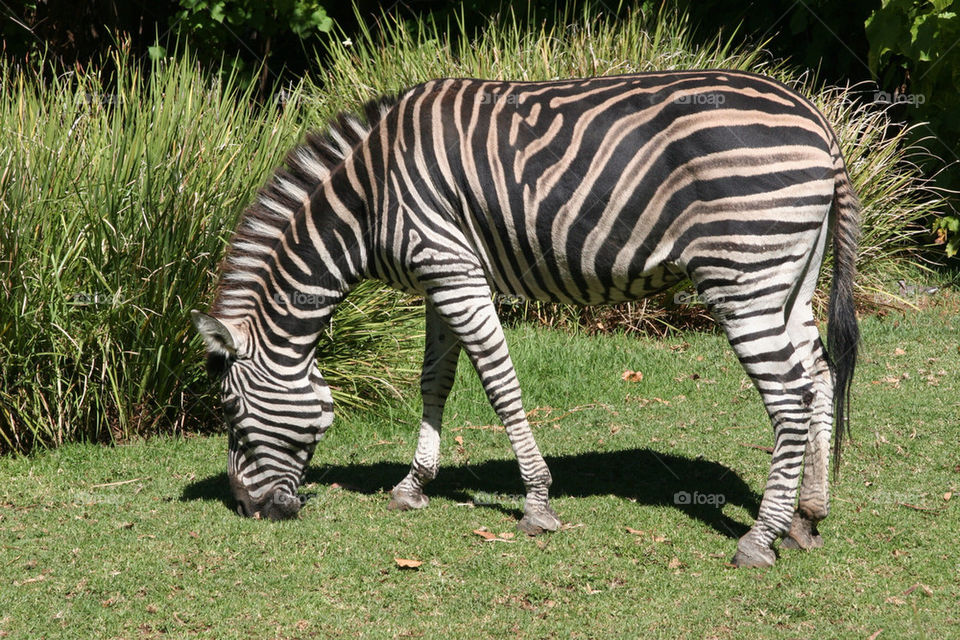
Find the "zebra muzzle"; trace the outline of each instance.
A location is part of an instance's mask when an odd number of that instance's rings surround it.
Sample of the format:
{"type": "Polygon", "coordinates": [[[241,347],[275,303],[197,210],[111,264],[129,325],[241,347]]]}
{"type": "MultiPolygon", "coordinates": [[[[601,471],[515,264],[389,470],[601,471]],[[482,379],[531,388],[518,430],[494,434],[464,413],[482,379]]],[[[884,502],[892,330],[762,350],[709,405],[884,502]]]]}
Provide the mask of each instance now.
{"type": "Polygon", "coordinates": [[[281,488],[276,489],[268,494],[258,501],[251,498],[248,491],[235,477],[231,475],[230,482],[237,504],[237,513],[242,516],[257,519],[282,520],[294,518],[298,515],[304,499],[281,488]]]}

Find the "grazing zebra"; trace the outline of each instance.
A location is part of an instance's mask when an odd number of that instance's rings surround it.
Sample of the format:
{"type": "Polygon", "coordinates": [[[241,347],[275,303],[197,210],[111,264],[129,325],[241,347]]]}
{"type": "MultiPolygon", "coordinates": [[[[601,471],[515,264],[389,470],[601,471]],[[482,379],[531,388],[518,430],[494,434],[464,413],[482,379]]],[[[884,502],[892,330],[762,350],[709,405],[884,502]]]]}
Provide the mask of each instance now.
{"type": "Polygon", "coordinates": [[[428,503],[423,487],[436,476],[442,413],[461,349],[466,351],[510,439],[527,493],[520,529],[531,534],[559,529],[560,521],[547,502],[551,476],[527,423],[517,379],[491,297],[493,291],[531,299],[589,305],[637,299],[689,278],[718,321],[762,397],[774,427],[773,459],[756,523],[739,541],[733,562],[740,566],[772,565],[774,540],[805,549],[821,545],[816,524],[828,514],[828,457],[834,412],[838,426],[833,453],[837,464],[859,337],[852,294],[859,208],[836,138],[822,115],[807,100],[770,78],[735,71],[688,71],[540,82],[503,82],[466,79],[438,79],[367,105],[365,120],[342,114],[324,136],[311,136],[291,154],[241,220],[222,267],[221,279],[210,314],[191,312],[208,350],[208,370],[221,378],[224,409],[230,429],[228,476],[240,513],[277,519],[297,515],[300,504],[295,496],[316,443],[332,421],[332,397],[314,362],[315,346],[335,307],[359,281],[372,278],[426,298],[426,343],[421,386],[424,412],[411,470],[392,491],[391,509],[421,508],[428,503]],[[834,257],[827,356],[815,323],[811,303],[828,236],[832,233],[834,257]]]}

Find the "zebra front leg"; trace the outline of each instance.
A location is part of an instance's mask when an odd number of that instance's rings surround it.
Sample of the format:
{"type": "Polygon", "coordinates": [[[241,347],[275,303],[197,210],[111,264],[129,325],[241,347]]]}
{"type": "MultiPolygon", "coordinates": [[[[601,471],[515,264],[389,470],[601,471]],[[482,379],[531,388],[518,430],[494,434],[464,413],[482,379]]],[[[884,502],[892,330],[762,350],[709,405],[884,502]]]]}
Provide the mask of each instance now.
{"type": "Polygon", "coordinates": [[[392,490],[388,509],[395,510],[419,509],[427,506],[429,500],[423,491],[425,485],[435,478],[439,469],[439,447],[443,409],[454,380],[461,346],[458,340],[439,317],[431,302],[427,301],[426,310],[425,352],[421,380],[421,391],[423,403],[423,412],[416,452],[409,472],[392,490]]]}
{"type": "Polygon", "coordinates": [[[552,480],[550,472],[537,446],[522,406],[520,387],[508,350],[500,321],[496,315],[489,288],[484,280],[472,279],[468,282],[444,282],[428,292],[428,296],[434,303],[438,312],[463,346],[480,378],[489,401],[504,425],[513,450],[517,458],[526,493],[523,518],[518,522],[518,528],[530,535],[557,530],[561,523],[557,515],[549,505],[549,490],[552,480]]]}

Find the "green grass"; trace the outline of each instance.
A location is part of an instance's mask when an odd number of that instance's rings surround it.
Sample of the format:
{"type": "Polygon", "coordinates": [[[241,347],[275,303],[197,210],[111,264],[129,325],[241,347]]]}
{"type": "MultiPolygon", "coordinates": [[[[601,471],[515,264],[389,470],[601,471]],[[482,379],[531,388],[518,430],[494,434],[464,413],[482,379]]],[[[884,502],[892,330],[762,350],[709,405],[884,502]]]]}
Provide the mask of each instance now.
{"type": "Polygon", "coordinates": [[[464,359],[448,406],[441,475],[429,489],[431,506],[417,513],[388,513],[386,492],[405,472],[415,445],[419,400],[414,389],[405,389],[402,403],[337,421],[317,451],[304,492],[312,495],[298,521],[275,523],[235,517],[225,484],[225,437],[156,438],[113,448],[73,444],[29,457],[0,458],[0,636],[148,638],[512,637],[563,638],[650,637],[729,638],[868,637],[882,628],[881,638],[927,637],[960,625],[960,569],[955,548],[960,481],[956,428],[960,404],[960,326],[955,298],[918,312],[866,318],[854,394],[854,440],[846,450],[841,477],[832,487],[833,512],[821,528],[827,546],[815,552],[784,551],[770,570],[736,570],[727,565],[738,535],[753,521],[770,455],[749,445],[770,445],[770,429],[758,397],[719,334],[687,334],[662,341],[618,335],[588,337],[530,328],[510,329],[508,336],[537,438],[554,474],[554,505],[567,526],[552,536],[485,541],[473,530],[514,533],[521,485],[507,441],[464,359]],[[723,508],[677,506],[673,498],[678,490],[725,497],[723,508]],[[422,560],[419,570],[398,570],[394,558],[422,560]],[[639,384],[620,380],[625,368],[645,373],[639,384]]]}

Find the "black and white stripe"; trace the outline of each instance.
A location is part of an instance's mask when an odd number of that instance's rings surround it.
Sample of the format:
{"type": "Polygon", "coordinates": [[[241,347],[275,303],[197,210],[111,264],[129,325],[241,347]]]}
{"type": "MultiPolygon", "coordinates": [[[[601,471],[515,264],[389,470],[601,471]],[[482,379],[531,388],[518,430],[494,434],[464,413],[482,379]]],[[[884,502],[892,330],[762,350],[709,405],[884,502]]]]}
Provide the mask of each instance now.
{"type": "Polygon", "coordinates": [[[858,337],[852,294],[859,208],[835,136],[821,114],[805,99],[770,78],[734,71],[689,71],[528,83],[438,79],[367,106],[365,121],[342,115],[324,137],[312,136],[294,152],[245,215],[224,264],[221,283],[210,315],[193,313],[215,369],[221,372],[231,434],[230,479],[243,511],[281,518],[296,513],[295,491],[315,442],[331,421],[331,395],[313,365],[314,346],[333,309],[358,282],[371,277],[426,297],[427,331],[422,387],[424,406],[419,442],[410,472],[393,491],[392,508],[426,506],[423,487],[437,474],[441,416],[460,350],[466,351],[507,431],[527,489],[523,531],[555,530],[561,524],[547,501],[551,478],[525,418],[520,389],[491,299],[492,293],[589,305],[636,299],[690,278],[714,314],[762,396],[774,427],[775,452],[757,522],[739,542],[736,564],[771,565],[775,538],[805,548],[821,544],[815,525],[826,515],[828,454],[834,413],[843,427],[858,337]],[[836,255],[829,330],[832,368],[814,322],[811,301],[829,235],[836,255]]]}

